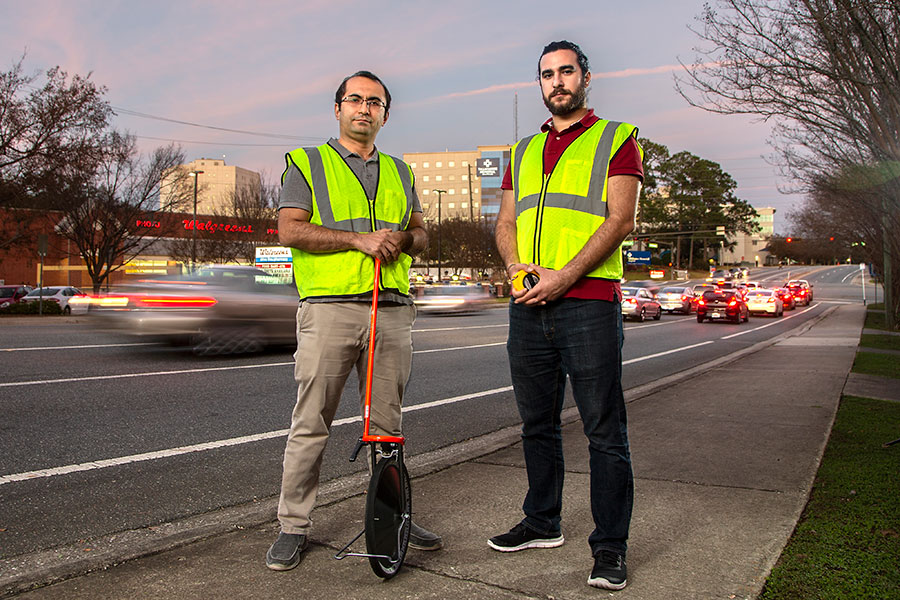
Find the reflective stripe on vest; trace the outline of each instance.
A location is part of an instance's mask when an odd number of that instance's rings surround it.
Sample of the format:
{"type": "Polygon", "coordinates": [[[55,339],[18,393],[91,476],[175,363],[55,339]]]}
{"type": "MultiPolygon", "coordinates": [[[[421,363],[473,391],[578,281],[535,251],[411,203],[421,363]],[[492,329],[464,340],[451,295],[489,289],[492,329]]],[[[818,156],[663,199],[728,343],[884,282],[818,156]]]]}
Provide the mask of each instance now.
{"type": "MultiPolygon", "coordinates": [[[[564,151],[550,175],[543,175],[543,154],[548,132],[539,133],[520,140],[512,149],[512,180],[516,206],[517,241],[520,262],[532,262],[548,268],[561,269],[580,251],[608,215],[607,196],[607,177],[609,162],[629,137],[636,137],[637,129],[629,124],[600,120],[574,140],[564,151]]],[[[623,275],[621,251],[616,251],[604,263],[585,275],[619,280],[623,275]]]]}
{"type": "MultiPolygon", "coordinates": [[[[401,160],[379,152],[379,175],[374,199],[369,199],[361,182],[335,149],[326,144],[315,148],[300,148],[286,155],[287,168],[294,164],[301,172],[310,186],[312,198],[312,210],[310,223],[341,231],[367,233],[380,229],[405,230],[408,225],[413,205],[413,176],[410,168],[401,160]]],[[[292,248],[293,266],[296,284],[301,298],[328,296],[353,296],[371,292],[374,286],[374,261],[371,257],[357,250],[330,252],[309,252],[292,248]]],[[[409,255],[402,253],[397,261],[382,266],[380,289],[391,289],[403,294],[409,293],[408,273],[412,260],[409,255]]]]}

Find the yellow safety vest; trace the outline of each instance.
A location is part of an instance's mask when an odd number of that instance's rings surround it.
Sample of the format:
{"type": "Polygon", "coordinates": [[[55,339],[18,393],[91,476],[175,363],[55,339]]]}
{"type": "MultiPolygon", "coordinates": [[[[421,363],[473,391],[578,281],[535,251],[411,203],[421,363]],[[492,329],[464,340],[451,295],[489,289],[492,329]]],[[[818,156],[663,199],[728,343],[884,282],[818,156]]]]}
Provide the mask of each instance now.
{"type": "MultiPolygon", "coordinates": [[[[551,173],[544,175],[543,152],[548,132],[539,133],[520,140],[512,149],[512,180],[516,204],[516,220],[519,261],[558,270],[572,260],[607,217],[608,166],[612,158],[629,137],[637,137],[637,128],[631,124],[598,120],[566,148],[551,173]]],[[[618,249],[605,261],[585,276],[617,280],[623,278],[622,252],[618,249]]]]}
{"type": "MultiPolygon", "coordinates": [[[[282,176],[282,184],[288,168],[294,165],[301,171],[312,191],[312,204],[311,223],[336,230],[356,232],[372,232],[380,229],[405,230],[409,222],[413,204],[413,174],[409,166],[401,160],[379,152],[379,176],[375,198],[369,200],[360,181],[337,151],[327,144],[314,148],[299,148],[286,155],[287,168],[282,176]]],[[[356,249],[330,252],[309,252],[292,248],[293,270],[300,298],[331,296],[354,296],[371,292],[374,288],[374,258],[356,249]]],[[[396,261],[382,266],[380,289],[408,295],[410,289],[408,274],[412,259],[408,254],[402,252],[396,261]]]]}

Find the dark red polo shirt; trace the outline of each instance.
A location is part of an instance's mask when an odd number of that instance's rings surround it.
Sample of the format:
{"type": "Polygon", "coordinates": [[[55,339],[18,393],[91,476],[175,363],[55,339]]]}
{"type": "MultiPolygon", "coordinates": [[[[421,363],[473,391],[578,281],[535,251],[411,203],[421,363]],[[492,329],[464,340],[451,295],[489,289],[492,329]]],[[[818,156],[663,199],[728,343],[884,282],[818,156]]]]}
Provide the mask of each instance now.
{"type": "MultiPolygon", "coordinates": [[[[585,116],[562,132],[557,132],[552,125],[552,117],[541,126],[541,132],[548,132],[547,142],[544,147],[543,157],[544,175],[551,172],[565,149],[580,135],[599,120],[591,108],[585,116]]],[[[562,297],[613,301],[621,298],[620,281],[587,277],[581,277],[562,297]]],[[[616,153],[609,164],[608,177],[620,175],[630,175],[638,177],[643,180],[643,168],[638,144],[634,138],[629,138],[616,153]]],[[[512,190],[510,166],[508,164],[501,186],[502,190],[512,190]]]]}

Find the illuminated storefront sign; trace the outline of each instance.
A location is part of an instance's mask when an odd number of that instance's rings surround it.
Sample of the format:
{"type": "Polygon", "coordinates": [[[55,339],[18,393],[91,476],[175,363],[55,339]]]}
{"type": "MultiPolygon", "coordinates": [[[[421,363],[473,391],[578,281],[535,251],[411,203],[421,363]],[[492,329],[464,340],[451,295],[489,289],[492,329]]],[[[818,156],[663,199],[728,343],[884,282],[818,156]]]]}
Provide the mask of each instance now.
{"type": "Polygon", "coordinates": [[[168,260],[144,260],[134,259],[125,264],[124,271],[127,274],[168,274],[168,260]]]}

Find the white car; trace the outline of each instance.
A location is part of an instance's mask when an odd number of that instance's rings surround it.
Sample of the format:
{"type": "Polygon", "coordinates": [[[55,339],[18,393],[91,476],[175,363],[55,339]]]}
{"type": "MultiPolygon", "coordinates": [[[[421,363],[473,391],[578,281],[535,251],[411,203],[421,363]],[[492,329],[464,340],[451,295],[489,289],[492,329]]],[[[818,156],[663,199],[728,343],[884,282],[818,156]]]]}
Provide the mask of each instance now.
{"type": "Polygon", "coordinates": [[[750,313],[769,314],[775,317],[779,317],[783,315],[784,308],[782,299],[774,290],[768,289],[752,289],[746,293],[745,299],[750,313]]]}
{"type": "Polygon", "coordinates": [[[19,301],[24,302],[35,302],[40,300],[56,302],[60,307],[63,315],[76,314],[85,314],[88,310],[88,303],[70,302],[76,298],[87,298],[87,295],[79,289],[71,286],[48,286],[50,287],[36,288],[30,292],[19,301]]]}

